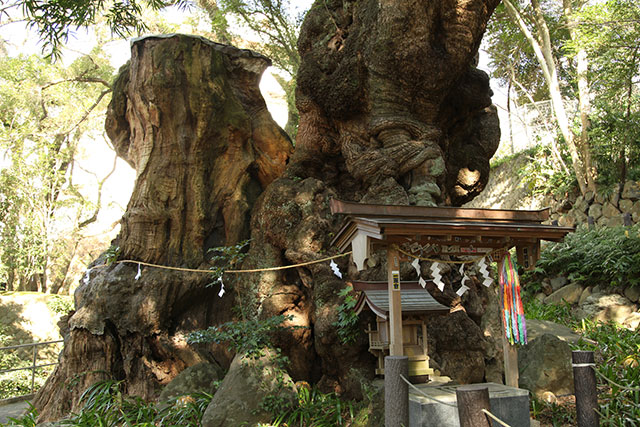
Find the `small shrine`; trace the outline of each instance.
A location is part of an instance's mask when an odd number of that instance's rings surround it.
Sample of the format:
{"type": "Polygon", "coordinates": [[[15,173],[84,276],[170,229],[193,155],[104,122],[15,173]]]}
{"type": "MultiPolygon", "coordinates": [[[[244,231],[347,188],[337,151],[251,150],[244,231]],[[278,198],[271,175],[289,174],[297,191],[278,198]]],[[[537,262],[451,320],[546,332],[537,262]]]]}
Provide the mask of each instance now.
{"type": "MultiPolygon", "coordinates": [[[[474,258],[483,272],[484,286],[490,286],[492,282],[487,269],[489,261],[499,262],[503,309],[501,315],[504,327],[503,342],[506,385],[518,387],[517,348],[514,344],[526,342],[526,330],[520,297],[520,283],[509,251],[515,247],[519,265],[527,269],[532,269],[540,256],[540,240],[559,241],[575,228],[545,224],[549,218],[549,209],[527,211],[494,209],[473,209],[453,207],[427,207],[361,204],[332,199],[330,205],[332,214],[345,215],[344,225],[331,242],[342,252],[352,251],[352,260],[359,271],[366,268],[366,261],[374,250],[384,248],[387,253],[387,282],[378,289],[363,289],[359,303],[360,310],[366,305],[377,315],[377,330],[369,329],[370,351],[378,356],[377,373],[382,373],[385,367],[381,365],[388,347],[389,356],[407,356],[413,359],[413,374],[429,375],[426,333],[426,326],[416,313],[417,294],[408,283],[400,283],[400,261],[409,261],[419,271],[419,260],[430,261],[433,269],[430,275],[440,290],[444,287],[437,266],[439,262],[468,263],[469,261],[443,261],[451,256],[474,258]]],[[[418,311],[428,312],[426,301],[432,296],[424,289],[426,282],[418,273],[421,287],[416,289],[425,303],[418,311]]],[[[462,267],[463,280],[457,292],[460,296],[469,289],[464,284],[464,276],[462,267]]]]}
{"type": "MultiPolygon", "coordinates": [[[[449,308],[437,302],[431,295],[416,282],[405,282],[403,286],[401,298],[402,314],[402,340],[403,352],[409,359],[409,376],[414,377],[420,377],[426,380],[434,372],[429,365],[426,317],[432,315],[441,315],[449,312],[449,308]]],[[[357,315],[365,308],[370,309],[376,316],[376,326],[374,330],[370,324],[366,331],[369,338],[369,351],[377,358],[376,375],[384,375],[384,357],[389,354],[390,331],[389,314],[389,296],[386,282],[352,282],[354,290],[360,291],[359,298],[354,309],[357,315]]]]}

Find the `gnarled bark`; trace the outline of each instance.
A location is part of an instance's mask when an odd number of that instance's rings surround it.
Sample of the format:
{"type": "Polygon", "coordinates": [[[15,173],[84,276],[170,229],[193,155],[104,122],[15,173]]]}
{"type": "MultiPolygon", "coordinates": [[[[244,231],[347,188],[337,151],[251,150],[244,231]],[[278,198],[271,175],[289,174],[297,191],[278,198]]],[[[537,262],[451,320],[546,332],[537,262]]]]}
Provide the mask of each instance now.
{"type": "MultiPolygon", "coordinates": [[[[282,173],[292,151],[291,143],[269,114],[258,87],[261,74],[270,63],[268,59],[252,52],[218,44],[196,37],[174,35],[167,37],[149,37],[133,41],[131,63],[120,73],[109,108],[106,127],[118,153],[136,169],[136,185],[122,222],[121,232],[113,245],[121,248],[121,258],[181,267],[208,269],[206,254],[210,247],[233,244],[249,237],[250,211],[257,197],[270,182],[282,173]]],[[[226,365],[231,357],[222,350],[200,353],[186,345],[184,335],[191,330],[230,320],[233,297],[217,298],[218,289],[205,286],[212,280],[205,274],[179,272],[143,267],[140,279],[135,279],[137,266],[130,264],[101,265],[106,261],[104,255],[94,262],[89,281],[80,286],[75,295],[76,312],[71,317],[60,364],[35,399],[43,420],[58,418],[75,407],[80,393],[91,383],[105,376],[125,380],[126,392],[146,398],[155,397],[160,386],[170,380],[185,367],[207,358],[226,365]]]]}

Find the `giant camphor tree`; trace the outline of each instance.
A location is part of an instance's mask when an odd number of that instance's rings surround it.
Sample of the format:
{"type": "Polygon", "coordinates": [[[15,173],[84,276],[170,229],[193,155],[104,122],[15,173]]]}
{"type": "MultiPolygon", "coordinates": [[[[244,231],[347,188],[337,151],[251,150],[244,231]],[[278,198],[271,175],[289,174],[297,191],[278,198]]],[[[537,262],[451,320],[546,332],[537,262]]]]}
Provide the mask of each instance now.
{"type": "MultiPolygon", "coordinates": [[[[243,268],[283,266],[316,259],[333,250],[330,243],[341,222],[329,212],[330,197],[362,202],[425,205],[460,205],[480,193],[489,176],[489,159],[498,147],[499,129],[486,74],[475,67],[480,40],[497,0],[473,0],[440,2],[373,0],[356,1],[320,0],[308,11],[297,46],[301,57],[296,102],[301,115],[295,154],[285,134],[272,122],[256,86],[268,60],[253,53],[187,36],[147,37],[133,42],[131,63],[116,80],[106,126],[117,152],[137,170],[136,185],[112,252],[120,260],[129,259],[175,267],[208,268],[207,250],[251,237],[251,246],[243,268]]],[[[353,369],[365,370],[372,363],[362,339],[354,346],[341,345],[335,325],[343,284],[325,263],[285,270],[224,277],[229,293],[219,299],[217,287],[206,287],[211,278],[197,273],[145,268],[137,281],[135,263],[108,263],[106,254],[93,263],[86,282],[76,292],[76,312],[70,317],[60,364],[35,400],[44,420],[58,418],[75,406],[82,391],[95,380],[106,375],[123,380],[126,392],[153,399],[161,387],[185,367],[207,359],[227,367],[232,356],[221,346],[190,347],[184,340],[185,333],[232,319],[238,305],[244,317],[263,318],[278,314],[291,315],[290,324],[303,327],[279,333],[274,341],[290,359],[289,371],[294,380],[304,379],[338,391],[354,392],[353,369]]],[[[487,301],[487,293],[471,292],[462,300],[451,292],[437,296],[441,301],[467,309],[435,322],[441,333],[434,333],[436,360],[449,362],[443,372],[464,381],[481,381],[489,364],[488,345],[479,326],[487,301]]],[[[378,255],[361,278],[374,278],[384,270],[378,255]]]]}

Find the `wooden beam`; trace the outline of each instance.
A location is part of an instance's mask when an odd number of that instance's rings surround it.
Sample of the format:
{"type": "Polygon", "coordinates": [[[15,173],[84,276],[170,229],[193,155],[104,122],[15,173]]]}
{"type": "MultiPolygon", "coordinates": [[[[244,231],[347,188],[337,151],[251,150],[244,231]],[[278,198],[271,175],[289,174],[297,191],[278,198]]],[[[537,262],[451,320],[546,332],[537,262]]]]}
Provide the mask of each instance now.
{"type": "Polygon", "coordinates": [[[402,314],[401,299],[401,288],[399,271],[400,269],[400,261],[397,251],[391,247],[387,247],[387,254],[388,281],[389,303],[390,348],[390,356],[403,356],[402,314]]]}
{"type": "Polygon", "coordinates": [[[510,344],[502,332],[503,342],[504,370],[505,372],[505,385],[518,388],[519,381],[518,360],[518,356],[517,347],[510,344]]]}

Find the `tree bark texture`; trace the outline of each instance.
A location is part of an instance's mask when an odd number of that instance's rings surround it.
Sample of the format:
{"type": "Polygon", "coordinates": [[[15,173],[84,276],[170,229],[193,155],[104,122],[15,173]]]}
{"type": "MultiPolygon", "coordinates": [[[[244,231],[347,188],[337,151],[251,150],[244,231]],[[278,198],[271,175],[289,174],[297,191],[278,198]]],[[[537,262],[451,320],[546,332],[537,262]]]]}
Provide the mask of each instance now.
{"type": "MultiPolygon", "coordinates": [[[[251,237],[251,246],[242,268],[264,268],[317,260],[334,251],[331,242],[342,220],[329,212],[330,197],[362,202],[425,205],[460,205],[480,192],[488,179],[489,161],[499,142],[499,125],[486,74],[475,68],[477,52],[485,26],[499,0],[395,1],[364,1],[320,0],[307,13],[298,44],[301,57],[296,102],[301,115],[296,150],[285,168],[292,147],[268,115],[256,85],[268,59],[191,36],[150,37],[133,43],[131,64],[117,80],[106,126],[119,154],[137,169],[137,182],[116,242],[125,258],[175,266],[206,267],[206,249],[251,237]]],[[[327,261],[293,269],[244,274],[231,284],[234,293],[218,300],[215,289],[204,286],[210,279],[196,274],[145,268],[139,281],[135,281],[136,265],[116,264],[92,270],[90,281],[78,289],[61,363],[35,400],[44,420],[57,418],[76,405],[79,394],[103,372],[125,381],[126,391],[149,399],[181,369],[205,358],[226,365],[230,356],[217,346],[190,348],[183,340],[184,333],[231,319],[233,305],[242,308],[245,316],[290,315],[298,328],[277,334],[274,341],[290,359],[289,371],[294,381],[303,379],[350,397],[357,397],[364,378],[373,376],[373,358],[367,351],[367,337],[360,332],[354,345],[342,345],[336,332],[337,308],[343,302],[338,293],[346,283],[334,275],[327,261]],[[70,389],[64,385],[74,378],[79,378],[70,389]]],[[[478,378],[458,374],[484,375],[486,342],[479,326],[486,304],[486,290],[477,283],[461,300],[449,285],[444,293],[429,289],[440,302],[459,308],[449,320],[435,319],[430,325],[431,364],[461,382],[478,378]]],[[[352,278],[383,280],[386,273],[385,254],[376,254],[369,262],[371,268],[358,276],[345,257],[337,261],[341,270],[352,278]]]]}
{"type": "MultiPolygon", "coordinates": [[[[149,37],[133,41],[131,61],[118,76],[105,127],[117,151],[136,171],[136,185],[121,224],[121,232],[112,245],[120,247],[120,258],[173,266],[208,269],[207,250],[212,247],[234,244],[249,237],[250,212],[255,200],[269,183],[282,173],[292,151],[290,140],[272,119],[260,94],[258,84],[263,71],[271,63],[268,59],[253,52],[219,44],[197,37],[175,35],[166,37],[149,37]]],[[[70,317],[60,364],[37,396],[35,402],[43,420],[57,419],[76,406],[80,393],[98,379],[108,377],[125,380],[126,392],[146,398],[155,398],[159,388],[187,366],[205,359],[228,365],[231,356],[223,348],[190,348],[184,340],[187,332],[230,320],[232,316],[233,294],[217,297],[219,287],[206,287],[211,280],[208,274],[179,272],[143,267],[141,277],[136,281],[137,265],[118,263],[105,265],[105,255],[93,262],[88,282],[81,285],[75,293],[76,312],[70,317]]]]}
{"type": "MultiPolygon", "coordinates": [[[[412,1],[317,1],[306,16],[298,43],[301,58],[296,99],[300,120],[295,152],[285,174],[270,185],[258,201],[252,216],[252,244],[244,268],[303,263],[336,252],[330,243],[342,220],[330,214],[329,201],[332,197],[366,203],[430,205],[460,205],[480,193],[489,175],[489,161],[499,143],[499,126],[486,74],[475,67],[478,48],[486,23],[498,0],[484,0],[434,2],[412,1]]],[[[337,293],[347,285],[333,274],[327,262],[280,272],[255,273],[247,276],[241,285],[241,295],[255,295],[255,313],[263,317],[284,313],[293,316],[293,324],[306,327],[278,337],[278,343],[291,360],[290,372],[294,380],[309,379],[327,390],[358,394],[358,378],[374,375],[372,357],[367,353],[367,339],[362,333],[355,344],[342,345],[336,333],[337,310],[343,299],[337,293]]],[[[488,298],[480,285],[461,299],[448,286],[445,293],[430,288],[435,297],[447,305],[466,307],[455,319],[472,325],[459,331],[462,335],[450,340],[444,332],[453,328],[442,321],[433,321],[430,348],[451,359],[432,354],[434,367],[441,361],[442,372],[464,382],[484,377],[486,342],[478,325],[488,298]],[[465,377],[459,373],[474,371],[465,377]]],[[[353,279],[384,280],[386,274],[385,254],[376,254],[369,262],[370,268],[358,274],[346,258],[337,260],[341,270],[353,279]]],[[[402,277],[411,276],[410,265],[402,277]]]]}

